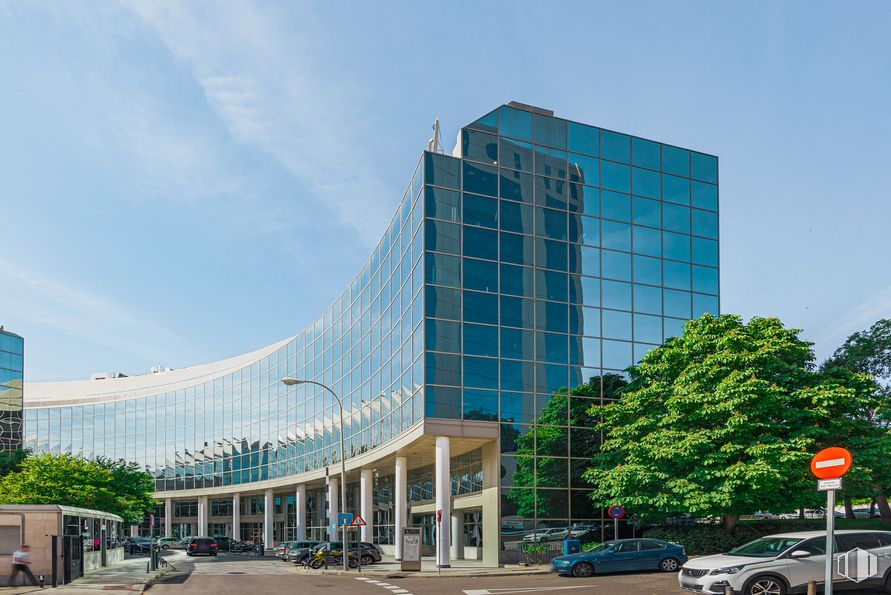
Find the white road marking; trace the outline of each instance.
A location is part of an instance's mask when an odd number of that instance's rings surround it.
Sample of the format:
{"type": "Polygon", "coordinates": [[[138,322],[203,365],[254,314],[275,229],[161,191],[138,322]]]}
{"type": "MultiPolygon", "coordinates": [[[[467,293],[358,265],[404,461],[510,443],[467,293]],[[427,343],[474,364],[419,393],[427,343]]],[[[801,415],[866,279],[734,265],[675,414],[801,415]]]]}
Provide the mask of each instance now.
{"type": "Polygon", "coordinates": [[[412,595],[409,591],[399,586],[389,584],[381,581],[373,580],[367,577],[353,577],[357,580],[363,581],[367,584],[371,584],[382,587],[392,593],[399,595],[412,595]]]}
{"type": "Polygon", "coordinates": [[[479,589],[463,590],[464,595],[499,595],[504,594],[541,592],[585,588],[590,588],[591,585],[576,585],[572,586],[526,588],[525,587],[515,588],[493,589],[479,589]]]}

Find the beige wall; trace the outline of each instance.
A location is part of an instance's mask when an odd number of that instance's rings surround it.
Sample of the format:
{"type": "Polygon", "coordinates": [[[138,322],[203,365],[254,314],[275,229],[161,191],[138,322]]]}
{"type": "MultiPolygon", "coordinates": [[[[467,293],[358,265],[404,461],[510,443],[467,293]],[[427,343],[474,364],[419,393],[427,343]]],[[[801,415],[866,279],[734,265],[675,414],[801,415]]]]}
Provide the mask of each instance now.
{"type": "MultiPolygon", "coordinates": [[[[31,546],[31,569],[36,578],[40,573],[45,575],[47,584],[51,582],[52,566],[51,556],[52,552],[51,536],[58,533],[59,513],[50,511],[46,512],[25,512],[25,530],[24,543],[31,546]]],[[[5,585],[11,570],[12,552],[0,552],[0,580],[5,585]]],[[[18,513],[4,513],[0,514],[0,526],[13,526],[21,528],[22,520],[18,513]]]]}

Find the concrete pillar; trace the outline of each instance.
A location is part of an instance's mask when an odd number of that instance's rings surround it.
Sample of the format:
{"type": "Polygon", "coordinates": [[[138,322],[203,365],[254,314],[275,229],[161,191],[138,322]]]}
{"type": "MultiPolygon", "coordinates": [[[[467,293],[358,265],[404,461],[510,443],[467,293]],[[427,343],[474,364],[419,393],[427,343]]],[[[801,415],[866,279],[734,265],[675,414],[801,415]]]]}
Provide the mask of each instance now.
{"type": "Polygon", "coordinates": [[[436,558],[438,567],[450,567],[449,559],[450,553],[450,516],[451,512],[450,457],[450,437],[436,437],[435,446],[435,469],[434,473],[435,489],[435,496],[437,515],[441,510],[441,522],[437,523],[436,558]]]}
{"type": "Polygon", "coordinates": [[[172,527],[173,507],[172,498],[165,498],[164,531],[164,537],[172,537],[172,527]]]}
{"type": "Polygon", "coordinates": [[[301,541],[306,539],[306,488],[304,484],[301,484],[296,487],[295,496],[295,540],[301,541]]]}
{"type": "Polygon", "coordinates": [[[451,515],[451,552],[451,559],[458,560],[464,559],[464,532],[463,511],[453,511],[451,515]]]}
{"type": "Polygon", "coordinates": [[[235,540],[241,540],[240,513],[240,493],[237,492],[233,494],[232,532],[231,537],[235,540]]]}
{"type": "Polygon", "coordinates": [[[338,534],[336,524],[339,511],[339,494],[340,490],[338,477],[329,477],[328,488],[328,498],[329,512],[328,516],[329,534],[330,541],[338,541],[338,534]],[[335,530],[331,532],[330,527],[335,524],[335,530]]]}
{"type": "Polygon", "coordinates": [[[369,542],[373,542],[373,472],[370,470],[362,470],[360,476],[360,513],[366,525],[361,528],[361,541],[369,542]]]}
{"type": "Polygon", "coordinates": [[[270,548],[274,547],[274,493],[272,488],[265,489],[264,514],[263,539],[265,548],[270,548]]]}
{"type": "Polygon", "coordinates": [[[407,509],[407,459],[403,456],[397,456],[395,460],[395,486],[394,490],[395,508],[395,560],[401,560],[402,556],[402,535],[403,529],[406,525],[407,509]]]}
{"type": "Polygon", "coordinates": [[[500,544],[500,503],[499,486],[501,466],[500,461],[499,445],[496,440],[483,446],[482,451],[482,466],[483,480],[482,503],[482,558],[484,566],[495,567],[499,566],[500,544]]]}
{"type": "Polygon", "coordinates": [[[130,525],[130,537],[138,537],[138,526],[134,525],[130,525]]]}
{"type": "Polygon", "coordinates": [[[208,496],[201,496],[198,500],[198,536],[207,536],[208,530],[208,496]]]}

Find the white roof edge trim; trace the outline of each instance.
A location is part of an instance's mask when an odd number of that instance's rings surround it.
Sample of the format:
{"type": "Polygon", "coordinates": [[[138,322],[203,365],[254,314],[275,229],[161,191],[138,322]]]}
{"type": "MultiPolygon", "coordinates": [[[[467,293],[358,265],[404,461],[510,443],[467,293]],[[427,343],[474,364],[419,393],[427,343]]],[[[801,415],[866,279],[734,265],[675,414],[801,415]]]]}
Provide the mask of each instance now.
{"type": "Polygon", "coordinates": [[[218,361],[169,371],[157,374],[148,374],[100,380],[85,380],[54,382],[25,382],[23,399],[25,407],[42,407],[58,405],[88,404],[148,396],[189,387],[220,377],[254,363],[276,351],[294,339],[289,337],[271,345],[249,353],[218,361]]]}

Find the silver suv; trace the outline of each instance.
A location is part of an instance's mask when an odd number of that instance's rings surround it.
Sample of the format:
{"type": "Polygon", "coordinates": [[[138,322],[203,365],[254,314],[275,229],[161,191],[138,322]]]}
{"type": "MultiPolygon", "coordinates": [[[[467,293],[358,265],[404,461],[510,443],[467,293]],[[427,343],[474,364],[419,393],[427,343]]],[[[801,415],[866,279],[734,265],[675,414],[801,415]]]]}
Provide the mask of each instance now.
{"type": "MultiPolygon", "coordinates": [[[[726,586],[730,586],[735,595],[783,595],[806,592],[808,582],[816,580],[819,590],[824,583],[826,533],[818,531],[769,535],[753,541],[724,554],[695,558],[685,563],[678,575],[680,585],[683,590],[697,593],[723,595],[726,586]]],[[[870,588],[891,593],[891,531],[868,531],[842,530],[835,533],[833,585],[838,585],[839,590],[847,588],[870,588]],[[856,576],[866,568],[868,576],[856,576]]]]}

